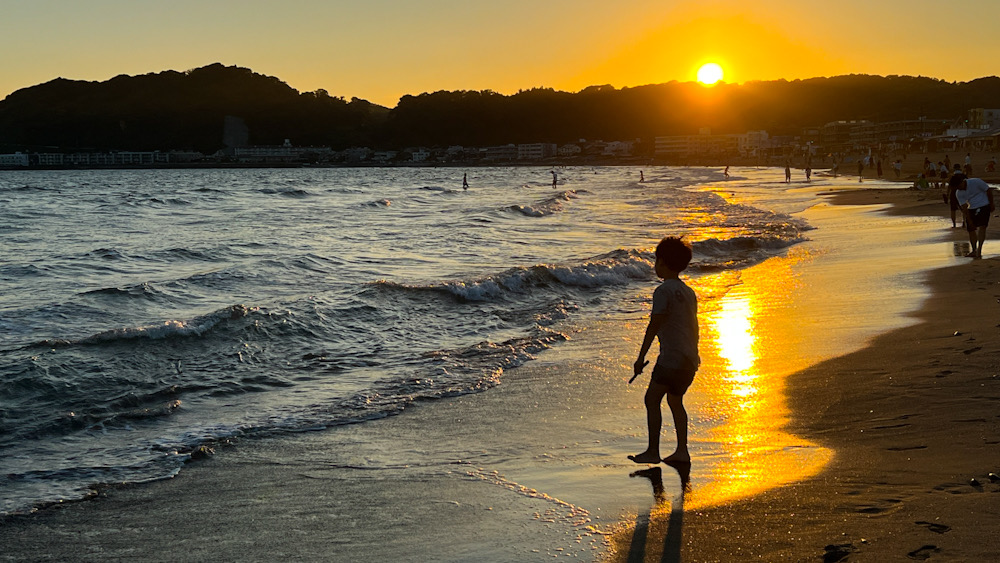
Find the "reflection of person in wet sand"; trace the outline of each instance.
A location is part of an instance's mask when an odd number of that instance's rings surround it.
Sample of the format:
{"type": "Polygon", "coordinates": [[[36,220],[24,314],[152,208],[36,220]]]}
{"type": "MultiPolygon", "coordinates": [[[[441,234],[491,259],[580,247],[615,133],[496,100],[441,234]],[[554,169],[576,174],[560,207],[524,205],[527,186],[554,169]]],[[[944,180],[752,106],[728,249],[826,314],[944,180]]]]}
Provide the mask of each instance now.
{"type": "Polygon", "coordinates": [[[677,441],[676,451],[662,461],[668,463],[691,461],[687,446],[688,418],[683,403],[683,396],[692,382],[699,366],[698,343],[697,298],[693,290],[680,280],[679,275],[688,265],[692,257],[691,247],[678,237],[663,238],[656,248],[655,274],[664,280],[654,292],[651,315],[634,368],[633,381],[648,364],[645,357],[655,338],[659,340],[659,353],[644,400],[647,413],[648,447],[641,454],[627,456],[636,463],[657,463],[661,461],[659,447],[662,422],[661,403],[665,394],[674,422],[677,441]]]}
{"type": "MultiPolygon", "coordinates": [[[[628,561],[642,561],[656,556],[655,547],[653,552],[646,551],[649,545],[648,534],[653,531],[654,515],[664,509],[671,500],[667,498],[663,482],[662,471],[658,466],[632,472],[629,477],[646,477],[652,485],[655,503],[648,513],[637,515],[636,527],[628,553],[628,561]]],[[[684,501],[686,493],[690,491],[690,463],[685,463],[671,464],[678,472],[681,483],[681,492],[673,501],[662,543],[662,552],[659,561],[681,561],[681,550],[683,531],[684,501]]]]}

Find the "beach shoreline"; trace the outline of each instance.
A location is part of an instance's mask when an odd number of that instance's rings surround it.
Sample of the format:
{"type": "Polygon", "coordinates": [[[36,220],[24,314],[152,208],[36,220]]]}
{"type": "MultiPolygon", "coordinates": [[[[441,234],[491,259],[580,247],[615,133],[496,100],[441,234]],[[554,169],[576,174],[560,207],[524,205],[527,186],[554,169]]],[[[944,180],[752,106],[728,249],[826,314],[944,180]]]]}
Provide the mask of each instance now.
{"type": "MultiPolygon", "coordinates": [[[[928,284],[932,295],[915,315],[919,323],[881,335],[862,350],[824,362],[790,376],[787,392],[791,412],[787,430],[835,451],[832,462],[816,476],[722,505],[691,507],[679,517],[647,518],[637,528],[618,511],[601,514],[590,499],[613,495],[618,506],[641,507],[651,502],[649,479],[626,477],[636,467],[624,458],[643,442],[642,386],[624,386],[621,374],[634,354],[642,327],[635,320],[612,320],[571,335],[577,350],[556,347],[514,371],[490,392],[413,405],[401,414],[376,421],[220,447],[216,456],[188,465],[176,478],[138,485],[103,488],[95,499],[50,507],[37,513],[0,522],[3,560],[102,560],[134,557],[146,560],[272,560],[282,557],[303,560],[472,559],[533,560],[558,556],[634,558],[638,546],[646,560],[812,560],[823,557],[878,561],[935,553],[951,559],[988,560],[1000,552],[992,539],[1000,484],[989,482],[988,472],[1000,473],[995,407],[1000,399],[994,319],[1000,290],[991,286],[998,262],[991,257],[931,272],[928,284]],[[372,528],[412,541],[372,541],[372,528]],[[565,374],[587,372],[587,386],[565,374]]],[[[831,201],[849,206],[892,205],[889,213],[941,217],[949,211],[936,190],[876,189],[831,190],[831,201]]],[[[961,244],[966,233],[957,229],[944,235],[961,244]]],[[[996,236],[992,228],[985,250],[989,257],[996,236]]]]}
{"type": "MultiPolygon", "coordinates": [[[[880,335],[863,349],[813,366],[790,377],[787,393],[792,412],[789,431],[809,438],[837,452],[830,464],[815,477],[725,505],[685,513],[681,535],[681,561],[881,561],[938,558],[953,561],[986,561],[1000,558],[1000,542],[994,534],[1000,513],[1000,482],[990,475],[1000,474],[1000,347],[997,342],[1000,289],[996,281],[1000,263],[995,257],[933,270],[926,281],[932,295],[913,316],[918,323],[880,335]]],[[[949,212],[935,191],[875,189],[833,192],[834,203],[850,205],[892,204],[889,214],[943,216],[949,212]]],[[[656,548],[672,534],[662,521],[657,529],[644,530],[652,549],[644,559],[660,561],[656,548]]],[[[628,561],[627,538],[619,538],[612,561],[628,561]]],[[[967,243],[965,229],[954,229],[950,236],[958,244],[967,243]]],[[[986,246],[997,244],[997,222],[990,225],[986,246]]]]}

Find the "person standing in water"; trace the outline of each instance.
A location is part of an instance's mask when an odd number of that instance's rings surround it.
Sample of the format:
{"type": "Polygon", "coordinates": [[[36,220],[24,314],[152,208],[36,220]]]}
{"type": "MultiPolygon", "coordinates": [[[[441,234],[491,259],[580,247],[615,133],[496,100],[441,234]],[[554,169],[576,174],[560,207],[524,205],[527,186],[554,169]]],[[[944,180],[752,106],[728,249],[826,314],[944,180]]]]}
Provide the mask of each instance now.
{"type": "Polygon", "coordinates": [[[661,240],[655,251],[655,274],[664,280],[653,293],[653,303],[649,321],[637,359],[634,364],[634,374],[629,383],[640,374],[648,363],[645,357],[655,338],[659,341],[659,352],[644,399],[647,416],[648,444],[646,451],[627,457],[637,463],[691,463],[687,443],[688,431],[688,417],[683,402],[683,396],[693,381],[700,362],[698,351],[698,338],[697,297],[694,291],[679,278],[679,274],[686,269],[692,257],[692,248],[678,237],[668,237],[661,240]],[[661,460],[659,445],[662,422],[661,403],[665,395],[673,418],[677,444],[674,452],[661,460]]]}
{"type": "Polygon", "coordinates": [[[463,176],[463,189],[466,190],[468,189],[469,185],[467,179],[467,173],[464,173],[463,176]]]}
{"type": "Polygon", "coordinates": [[[557,188],[557,174],[555,170],[551,171],[552,177],[552,186],[553,188],[557,188]]]}

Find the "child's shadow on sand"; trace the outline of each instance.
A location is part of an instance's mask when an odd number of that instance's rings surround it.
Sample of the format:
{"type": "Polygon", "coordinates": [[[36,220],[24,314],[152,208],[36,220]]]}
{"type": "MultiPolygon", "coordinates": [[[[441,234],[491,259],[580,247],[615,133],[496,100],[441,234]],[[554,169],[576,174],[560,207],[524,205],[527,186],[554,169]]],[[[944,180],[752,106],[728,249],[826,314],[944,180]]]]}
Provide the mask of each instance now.
{"type": "MultiPolygon", "coordinates": [[[[650,518],[653,510],[669,502],[666,496],[662,475],[662,469],[657,466],[633,472],[629,477],[644,477],[650,480],[652,486],[655,504],[644,514],[640,514],[637,518],[635,531],[631,542],[627,562],[645,562],[647,538],[650,527],[650,518]]],[[[668,465],[676,470],[681,482],[681,492],[674,500],[663,541],[661,562],[680,562],[680,552],[682,536],[684,495],[690,490],[690,463],[674,463],[668,465]]]]}

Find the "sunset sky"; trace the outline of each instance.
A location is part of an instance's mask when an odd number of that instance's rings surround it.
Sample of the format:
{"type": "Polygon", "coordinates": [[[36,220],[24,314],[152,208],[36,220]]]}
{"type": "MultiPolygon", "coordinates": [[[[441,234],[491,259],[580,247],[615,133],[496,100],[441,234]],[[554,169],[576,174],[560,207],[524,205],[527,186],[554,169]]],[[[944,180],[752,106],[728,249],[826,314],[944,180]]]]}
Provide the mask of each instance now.
{"type": "Polygon", "coordinates": [[[573,92],[597,83],[622,87],[693,79],[702,62],[716,62],[724,68],[726,82],[805,78],[855,73],[919,75],[959,82],[1000,73],[1000,0],[880,0],[754,0],[500,0],[491,2],[462,0],[240,0],[171,0],[0,0],[0,96],[59,77],[100,81],[119,75],[190,69],[217,62],[245,67],[280,79],[302,92],[325,88],[331,95],[362,98],[393,108],[401,95],[441,90],[492,90],[507,94],[538,86],[573,92]]]}

